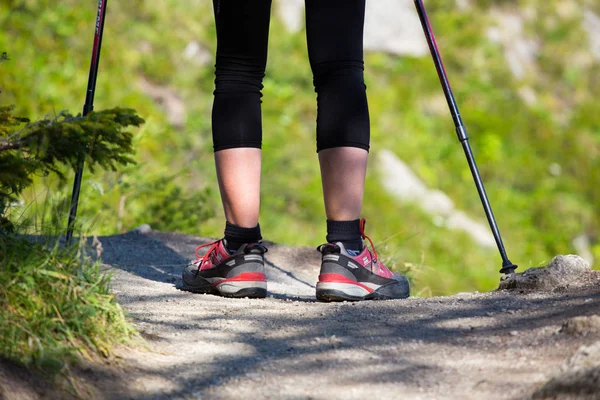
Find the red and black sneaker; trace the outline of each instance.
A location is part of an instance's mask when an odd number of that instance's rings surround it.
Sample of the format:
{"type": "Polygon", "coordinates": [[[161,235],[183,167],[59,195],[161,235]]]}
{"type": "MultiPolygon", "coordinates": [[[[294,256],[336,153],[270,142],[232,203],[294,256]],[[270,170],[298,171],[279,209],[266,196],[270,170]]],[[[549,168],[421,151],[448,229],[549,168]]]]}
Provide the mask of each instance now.
{"type": "Polygon", "coordinates": [[[188,264],[182,274],[183,284],[180,289],[197,293],[205,293],[233,297],[265,298],[267,291],[267,285],[264,264],[264,254],[268,251],[261,243],[243,244],[235,253],[231,254],[227,250],[225,240],[221,240],[196,247],[197,259],[188,264]],[[199,250],[205,247],[209,247],[208,251],[202,256],[199,255],[199,250]]]}
{"type": "Polygon", "coordinates": [[[341,242],[329,243],[319,246],[318,250],[322,253],[322,261],[319,278],[316,288],[316,298],[321,301],[347,301],[401,299],[409,297],[410,292],[408,280],[400,274],[391,271],[379,261],[377,253],[370,238],[364,234],[365,219],[361,219],[361,231],[363,239],[367,239],[373,249],[372,253],[366,245],[358,255],[351,255],[341,242]]]}

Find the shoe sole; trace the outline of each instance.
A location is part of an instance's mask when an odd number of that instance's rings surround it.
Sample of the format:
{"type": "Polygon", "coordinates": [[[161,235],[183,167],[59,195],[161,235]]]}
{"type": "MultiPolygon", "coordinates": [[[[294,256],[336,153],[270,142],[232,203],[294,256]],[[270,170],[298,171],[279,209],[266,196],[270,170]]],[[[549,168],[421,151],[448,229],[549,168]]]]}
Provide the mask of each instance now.
{"type": "Polygon", "coordinates": [[[403,291],[398,291],[400,284],[393,283],[382,286],[375,290],[370,291],[364,288],[363,285],[349,283],[333,282],[318,282],[316,288],[316,296],[317,300],[326,302],[347,301],[378,300],[387,300],[407,298],[410,293],[403,291]]]}
{"type": "Polygon", "coordinates": [[[267,291],[267,283],[260,281],[235,281],[230,282],[226,282],[216,285],[216,289],[222,296],[231,297],[247,297],[262,298],[266,297],[267,291]]]}
{"type": "Polygon", "coordinates": [[[216,288],[215,286],[203,287],[191,286],[184,283],[180,288],[180,290],[201,294],[210,294],[233,298],[265,298],[267,294],[266,284],[264,282],[256,282],[254,284],[244,287],[233,287],[229,286],[224,288],[216,288]],[[265,286],[260,286],[261,283],[265,286]]]}
{"type": "Polygon", "coordinates": [[[254,277],[256,273],[243,273],[231,279],[222,279],[218,281],[212,282],[206,279],[202,278],[200,284],[191,285],[186,283],[184,277],[181,288],[179,289],[195,293],[219,295],[224,297],[241,298],[265,298],[267,294],[267,284],[266,280],[245,280],[243,276],[247,274],[254,277]]]}

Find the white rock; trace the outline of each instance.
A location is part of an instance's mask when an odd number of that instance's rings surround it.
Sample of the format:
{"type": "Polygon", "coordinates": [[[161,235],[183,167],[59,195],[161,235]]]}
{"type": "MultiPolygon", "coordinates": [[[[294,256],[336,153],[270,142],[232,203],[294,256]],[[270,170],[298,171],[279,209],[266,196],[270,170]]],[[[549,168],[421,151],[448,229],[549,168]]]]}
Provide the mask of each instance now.
{"type": "Polygon", "coordinates": [[[557,3],[555,7],[557,14],[562,18],[571,18],[579,12],[580,8],[578,4],[574,1],[570,0],[564,0],[557,3]]]}
{"type": "Polygon", "coordinates": [[[584,13],[584,22],[583,24],[584,28],[588,34],[589,38],[590,51],[596,60],[600,60],[600,17],[590,10],[585,8],[584,13]]]}
{"type": "Polygon", "coordinates": [[[276,10],[277,14],[287,28],[289,32],[295,33],[301,30],[303,26],[304,20],[304,0],[280,0],[279,5],[276,10]]]}
{"type": "Polygon", "coordinates": [[[200,43],[196,41],[190,41],[187,45],[184,51],[184,57],[189,60],[200,66],[204,65],[208,65],[212,63],[212,56],[210,52],[206,48],[202,47],[200,43]]]}
{"type": "Polygon", "coordinates": [[[490,26],[487,30],[486,34],[489,40],[495,43],[501,43],[502,41],[502,36],[501,32],[499,28],[495,26],[490,26]]]}
{"type": "Polygon", "coordinates": [[[425,197],[422,200],[422,208],[427,211],[431,214],[436,214],[446,216],[451,216],[454,211],[454,203],[446,194],[439,190],[428,190],[425,197]]]}
{"type": "Polygon", "coordinates": [[[364,45],[366,50],[387,52],[399,55],[424,56],[428,54],[429,50],[425,38],[413,1],[409,0],[376,0],[367,2],[364,45]]]}
{"type": "Polygon", "coordinates": [[[492,9],[490,15],[495,22],[494,26],[488,28],[487,33],[488,38],[493,42],[500,43],[503,47],[506,60],[513,75],[518,79],[522,79],[526,77],[527,73],[535,69],[536,56],[538,51],[538,45],[536,41],[525,37],[523,18],[519,15],[496,9],[492,9]]]}
{"type": "Polygon", "coordinates": [[[148,224],[143,224],[133,229],[132,232],[134,232],[140,234],[146,234],[151,232],[152,230],[151,226],[148,224]]]}
{"type": "Polygon", "coordinates": [[[389,192],[401,200],[406,201],[412,201],[417,202],[422,200],[427,195],[428,189],[426,185],[418,178],[408,166],[395,156],[391,151],[383,150],[378,153],[379,164],[384,174],[383,185],[389,192]]]}
{"type": "Polygon", "coordinates": [[[473,220],[460,210],[456,210],[453,201],[444,193],[438,190],[428,188],[407,165],[400,160],[395,154],[388,150],[383,150],[376,154],[381,178],[381,183],[384,189],[401,201],[416,203],[427,213],[432,216],[432,223],[437,226],[443,226],[449,229],[465,231],[477,244],[483,247],[495,247],[495,241],[487,225],[473,220]]]}
{"type": "Polygon", "coordinates": [[[489,226],[476,221],[471,218],[465,213],[462,211],[456,210],[451,214],[447,220],[446,225],[449,229],[462,230],[471,236],[472,240],[481,246],[491,248],[496,246],[495,240],[492,234],[491,234],[489,226]]]}
{"type": "MultiPolygon", "coordinates": [[[[365,22],[364,45],[366,51],[381,51],[399,55],[424,56],[428,54],[428,47],[412,0],[376,0],[367,2],[365,22]]],[[[304,0],[280,0],[276,12],[290,33],[302,30],[304,22],[304,0]]]]}
{"type": "Polygon", "coordinates": [[[174,90],[169,87],[158,85],[141,76],[137,81],[138,86],[141,90],[152,98],[166,113],[168,121],[175,127],[180,128],[184,125],[186,118],[186,107],[185,103],[179,94],[174,90]]]}
{"type": "Polygon", "coordinates": [[[456,4],[458,9],[462,11],[463,11],[467,10],[471,8],[471,1],[469,0],[456,0],[456,4]]]}
{"type": "Polygon", "coordinates": [[[549,165],[548,170],[549,173],[554,176],[560,176],[562,172],[562,168],[561,165],[555,162],[549,165]]]}
{"type": "Polygon", "coordinates": [[[535,92],[531,87],[527,86],[526,87],[522,87],[518,89],[518,92],[519,96],[527,105],[532,106],[536,104],[537,102],[537,96],[535,92]]]}

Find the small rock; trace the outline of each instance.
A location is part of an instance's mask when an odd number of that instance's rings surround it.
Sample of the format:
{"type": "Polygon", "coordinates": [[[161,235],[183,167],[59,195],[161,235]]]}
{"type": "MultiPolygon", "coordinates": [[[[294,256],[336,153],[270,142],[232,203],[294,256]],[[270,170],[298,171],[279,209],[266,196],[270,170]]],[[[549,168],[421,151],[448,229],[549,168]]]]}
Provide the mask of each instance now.
{"type": "Polygon", "coordinates": [[[184,57],[193,62],[199,66],[203,66],[211,64],[213,60],[212,54],[204,47],[198,42],[194,40],[188,43],[184,51],[184,57]]]}
{"type": "Polygon", "coordinates": [[[590,52],[597,60],[600,60],[600,17],[589,9],[584,9],[584,27],[587,32],[589,36],[589,40],[590,52]]]}
{"type": "Polygon", "coordinates": [[[502,278],[498,290],[521,289],[545,291],[567,286],[576,282],[579,277],[584,273],[590,270],[589,264],[582,258],[576,255],[558,255],[545,267],[532,268],[522,273],[511,274],[502,278]]]}
{"type": "Polygon", "coordinates": [[[593,315],[591,316],[585,316],[575,317],[570,319],[563,324],[559,332],[572,335],[580,335],[585,336],[592,333],[600,333],[600,315],[593,315]]]}
{"type": "Polygon", "coordinates": [[[132,232],[140,234],[146,234],[151,232],[152,230],[151,226],[148,224],[143,224],[135,228],[130,232],[132,232]]]}
{"type": "Polygon", "coordinates": [[[568,360],[564,364],[559,372],[532,395],[532,399],[562,398],[593,399],[597,399],[598,389],[600,386],[600,342],[596,342],[590,346],[583,346],[568,360]]]}
{"type": "Polygon", "coordinates": [[[145,78],[139,78],[137,81],[137,86],[146,94],[151,97],[158,106],[163,109],[169,122],[175,127],[179,129],[183,128],[186,118],[186,104],[181,96],[177,91],[170,87],[160,85],[145,78]]]}

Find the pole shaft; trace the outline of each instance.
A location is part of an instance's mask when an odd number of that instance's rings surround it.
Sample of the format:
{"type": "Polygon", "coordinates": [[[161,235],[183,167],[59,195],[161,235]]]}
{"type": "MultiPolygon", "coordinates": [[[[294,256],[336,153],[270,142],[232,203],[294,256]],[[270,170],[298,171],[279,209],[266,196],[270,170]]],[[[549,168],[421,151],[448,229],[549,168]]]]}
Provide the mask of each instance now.
{"type": "Polygon", "coordinates": [[[483,206],[485,213],[503,262],[508,259],[505,248],[503,244],[499,230],[497,226],[493,212],[490,204],[481,178],[468,140],[461,141],[466,158],[467,157],[469,166],[483,206]]]}
{"type": "MultiPolygon", "coordinates": [[[[86,98],[82,114],[85,118],[93,109],[93,104],[100,57],[100,53],[107,5],[107,0],[98,0],[98,10],[95,25],[95,30],[93,46],[86,94],[86,98]]],[[[78,159],[78,166],[75,175],[71,199],[66,239],[68,245],[72,239],[75,220],[76,218],[80,191],[83,174],[84,158],[78,159]]]]}
{"type": "Polygon", "coordinates": [[[422,0],[414,0],[415,4],[437,72],[451,114],[454,122],[458,138],[461,143],[483,207],[489,224],[500,254],[502,259],[502,268],[499,272],[506,273],[513,273],[517,266],[509,261],[495,218],[493,213],[477,166],[468,140],[468,135],[464,125],[444,67],[434,34],[432,29],[422,0]]]}

